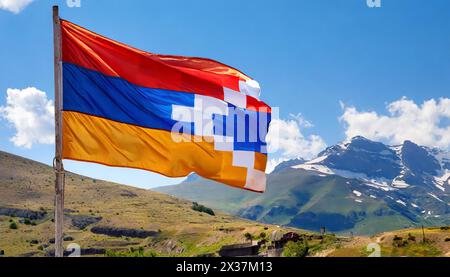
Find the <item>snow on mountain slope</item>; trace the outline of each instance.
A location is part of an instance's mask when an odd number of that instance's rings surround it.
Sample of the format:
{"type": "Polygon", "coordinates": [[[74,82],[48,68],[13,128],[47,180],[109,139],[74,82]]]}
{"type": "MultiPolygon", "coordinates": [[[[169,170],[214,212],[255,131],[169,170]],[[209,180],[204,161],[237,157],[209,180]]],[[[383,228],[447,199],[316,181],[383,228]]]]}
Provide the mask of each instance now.
{"type": "Polygon", "coordinates": [[[430,152],[434,155],[436,159],[439,163],[441,167],[440,175],[439,173],[438,176],[434,176],[434,179],[436,187],[445,192],[447,189],[450,190],[450,187],[446,187],[446,186],[450,186],[450,152],[440,150],[436,149],[431,149],[430,152]]]}
{"type": "Polygon", "coordinates": [[[382,143],[372,141],[360,136],[351,139],[332,146],[326,149],[318,155],[315,159],[292,166],[292,168],[313,171],[322,176],[331,175],[338,175],[345,178],[352,179],[358,179],[365,185],[377,188],[386,191],[411,188],[417,186],[426,186],[430,191],[445,193],[450,187],[450,168],[450,154],[446,151],[419,146],[410,141],[405,141],[402,145],[388,146],[382,143]]]}
{"type": "Polygon", "coordinates": [[[436,185],[441,186],[445,190],[444,186],[447,185],[449,185],[450,187],[450,171],[446,171],[443,176],[437,177],[435,175],[434,179],[435,178],[436,185]]]}
{"type": "Polygon", "coordinates": [[[272,224],[291,226],[317,231],[322,227],[334,232],[349,232],[372,234],[383,231],[420,225],[437,226],[450,224],[450,187],[448,183],[450,175],[450,162],[448,152],[419,146],[411,142],[406,142],[401,145],[389,146],[360,137],[356,137],[325,149],[316,159],[308,161],[300,160],[291,160],[280,163],[267,177],[267,191],[259,195],[227,187],[208,180],[194,179],[161,191],[233,213],[241,217],[272,224]]]}
{"type": "Polygon", "coordinates": [[[317,164],[311,163],[305,163],[303,164],[297,165],[291,167],[297,169],[301,169],[318,172],[320,176],[331,175],[338,175],[350,179],[357,179],[365,182],[365,185],[370,186],[388,191],[392,189],[388,184],[388,180],[381,178],[369,178],[366,174],[349,171],[345,170],[335,169],[330,168],[324,165],[317,164]]]}

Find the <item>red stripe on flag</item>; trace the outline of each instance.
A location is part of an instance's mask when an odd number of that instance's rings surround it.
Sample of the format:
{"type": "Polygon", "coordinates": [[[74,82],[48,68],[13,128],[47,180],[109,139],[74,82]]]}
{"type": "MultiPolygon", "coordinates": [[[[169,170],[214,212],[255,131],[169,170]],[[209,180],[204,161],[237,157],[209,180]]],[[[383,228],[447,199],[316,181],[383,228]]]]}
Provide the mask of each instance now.
{"type": "Polygon", "coordinates": [[[178,69],[166,64],[153,55],[114,41],[99,35],[66,21],[62,21],[62,31],[63,61],[71,63],[93,70],[98,71],[106,75],[120,77],[134,84],[145,87],[180,91],[201,94],[223,99],[223,87],[217,83],[217,79],[213,80],[200,77],[195,75],[195,72],[189,73],[178,69]]]}
{"type": "Polygon", "coordinates": [[[225,87],[229,88],[236,91],[239,91],[239,80],[246,81],[252,79],[246,75],[238,70],[233,68],[229,66],[213,60],[209,59],[194,57],[188,57],[168,55],[157,55],[158,59],[159,59],[165,63],[175,67],[181,70],[195,74],[195,72],[204,78],[208,79],[209,78],[217,79],[218,83],[225,87]]]}
{"type": "MultiPolygon", "coordinates": [[[[158,55],[140,50],[97,34],[65,20],[61,20],[63,61],[97,71],[109,76],[120,77],[136,85],[151,88],[171,90],[199,94],[213,97],[224,100],[223,86],[239,92],[239,80],[251,80],[248,76],[229,66],[213,60],[201,58],[164,55],[158,55]]],[[[252,109],[256,109],[268,107],[266,104],[252,97],[247,97],[252,109]]]]}
{"type": "Polygon", "coordinates": [[[267,105],[267,104],[252,97],[247,95],[247,109],[252,110],[259,112],[262,112],[271,113],[271,107],[267,105]]]}

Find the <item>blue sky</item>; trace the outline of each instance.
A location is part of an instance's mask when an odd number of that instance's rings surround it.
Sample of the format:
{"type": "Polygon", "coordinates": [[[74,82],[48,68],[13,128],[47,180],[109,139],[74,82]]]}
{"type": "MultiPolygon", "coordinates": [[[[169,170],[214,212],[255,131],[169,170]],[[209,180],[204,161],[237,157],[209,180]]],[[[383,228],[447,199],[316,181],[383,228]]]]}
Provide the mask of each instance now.
{"type": "MultiPolygon", "coordinates": [[[[362,131],[360,124],[376,125],[385,115],[394,126],[404,120],[386,110],[392,102],[400,114],[406,113],[408,104],[415,103],[419,110],[408,118],[427,114],[421,106],[426,100],[435,99],[435,109],[439,118],[434,127],[438,136],[450,123],[445,114],[447,105],[438,99],[450,97],[450,0],[423,1],[419,0],[382,0],[382,8],[368,8],[365,0],[222,1],[193,0],[189,1],[157,1],[81,0],[81,8],[68,8],[65,1],[35,0],[17,14],[0,9],[0,106],[6,106],[6,92],[8,88],[23,89],[32,86],[46,93],[53,100],[53,62],[51,6],[59,3],[61,17],[112,38],[150,52],[212,58],[240,69],[260,82],[262,89],[262,99],[272,106],[280,107],[281,119],[292,119],[289,114],[300,114],[315,126],[301,129],[302,138],[308,141],[310,134],[317,134],[328,146],[340,141],[350,134],[361,134],[394,143],[405,138],[421,140],[420,134],[409,134],[395,138],[386,130],[362,131]],[[369,110],[376,117],[360,123],[369,110]],[[337,120],[346,113],[345,119],[337,120]],[[405,95],[409,100],[401,100],[405,95]],[[379,133],[388,132],[383,137],[379,133]]],[[[66,169],[94,177],[145,187],[176,183],[180,179],[171,179],[143,171],[108,168],[84,163],[66,162],[66,169]]],[[[0,149],[47,163],[53,159],[53,145],[33,144],[31,149],[16,146],[10,140],[16,131],[4,117],[0,122],[0,149]]],[[[443,139],[423,139],[423,144],[448,148],[450,143],[443,139]]],[[[273,157],[284,156],[279,153],[273,157]]]]}

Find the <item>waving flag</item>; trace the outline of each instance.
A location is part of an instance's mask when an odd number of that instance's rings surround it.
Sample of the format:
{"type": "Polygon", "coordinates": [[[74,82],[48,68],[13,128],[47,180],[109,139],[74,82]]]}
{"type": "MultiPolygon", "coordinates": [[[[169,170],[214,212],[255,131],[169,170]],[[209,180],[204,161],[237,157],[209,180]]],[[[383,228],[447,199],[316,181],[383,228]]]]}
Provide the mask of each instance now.
{"type": "Polygon", "coordinates": [[[269,106],[259,100],[259,84],[238,70],[213,60],[201,58],[161,55],[145,52],[101,36],[65,20],[61,20],[63,87],[62,138],[62,158],[92,162],[113,166],[144,169],[171,177],[182,177],[194,172],[204,177],[233,186],[259,192],[265,191],[265,170],[267,158],[265,138],[270,120],[271,111],[269,106]]]}

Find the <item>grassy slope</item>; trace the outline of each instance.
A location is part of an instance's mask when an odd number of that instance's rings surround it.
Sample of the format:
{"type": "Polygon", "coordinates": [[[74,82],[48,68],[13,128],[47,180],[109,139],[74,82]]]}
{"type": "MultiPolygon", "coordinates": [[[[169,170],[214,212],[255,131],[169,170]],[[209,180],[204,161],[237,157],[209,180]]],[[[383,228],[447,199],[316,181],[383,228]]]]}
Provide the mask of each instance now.
{"type": "MultiPolygon", "coordinates": [[[[82,248],[102,248],[123,251],[141,246],[147,251],[152,251],[163,256],[192,256],[216,252],[222,245],[244,242],[244,233],[249,232],[257,236],[263,231],[269,234],[275,230],[280,230],[276,226],[244,220],[217,211],[215,217],[193,211],[189,202],[159,193],[111,183],[72,174],[66,176],[66,208],[76,210],[72,214],[103,216],[103,220],[98,225],[162,231],[157,238],[138,239],[116,238],[103,235],[97,235],[90,232],[91,225],[85,230],[79,230],[70,225],[70,220],[66,221],[65,231],[67,235],[72,236],[82,248]],[[135,193],[136,197],[129,197],[135,193]]],[[[45,255],[45,251],[39,250],[39,246],[47,243],[53,236],[54,229],[51,220],[53,200],[53,171],[48,166],[2,152],[0,152],[0,207],[11,207],[33,210],[46,209],[49,215],[34,226],[18,223],[18,229],[14,230],[9,229],[10,219],[17,223],[19,219],[0,215],[0,249],[5,251],[6,256],[33,254],[39,256],[45,255]],[[30,240],[39,240],[38,245],[31,245],[30,240]]],[[[421,256],[450,255],[450,242],[445,242],[445,238],[450,237],[450,231],[437,228],[426,228],[426,237],[430,242],[420,245],[421,230],[415,229],[383,233],[373,237],[360,237],[310,242],[311,255],[332,256],[367,256],[366,247],[369,242],[380,242],[383,256],[397,256],[410,255],[421,256]],[[392,247],[392,239],[395,234],[407,238],[408,232],[417,237],[418,243],[402,248],[392,247]]],[[[281,192],[275,202],[286,200],[286,196],[281,192]]],[[[255,194],[245,193],[247,202],[255,194]]],[[[291,230],[302,232],[299,230],[282,228],[283,231],[291,230]]],[[[220,201],[224,199],[224,195],[215,200],[220,201]]],[[[207,186],[204,193],[209,193],[207,186]]]]}
{"type": "MultiPolygon", "coordinates": [[[[86,230],[79,230],[70,225],[70,220],[66,220],[65,229],[66,235],[72,236],[82,248],[99,248],[114,249],[118,251],[140,246],[157,251],[161,255],[178,255],[189,256],[215,252],[224,244],[239,243],[245,242],[244,233],[249,232],[257,235],[264,231],[268,234],[279,228],[275,226],[245,220],[216,211],[216,217],[193,211],[190,202],[156,192],[125,186],[68,173],[66,177],[66,185],[65,208],[72,210],[72,214],[103,216],[102,222],[89,226],[86,230]],[[159,238],[135,239],[117,238],[90,233],[90,228],[96,225],[161,231],[159,238]]],[[[36,226],[20,224],[19,219],[0,215],[0,250],[4,250],[7,257],[26,254],[44,255],[45,251],[38,250],[39,245],[45,245],[53,237],[54,227],[51,221],[53,205],[54,185],[54,172],[49,166],[6,153],[0,151],[0,207],[36,210],[42,209],[48,211],[48,215],[44,220],[38,221],[36,226]],[[15,230],[9,229],[11,219],[18,223],[19,228],[15,230]],[[31,245],[30,240],[39,240],[38,245],[31,245]]]]}
{"type": "MultiPolygon", "coordinates": [[[[355,202],[352,185],[345,179],[338,176],[321,177],[306,171],[285,169],[276,174],[268,175],[268,187],[265,193],[255,197],[250,194],[209,181],[204,180],[172,186],[158,188],[159,191],[183,198],[200,202],[231,213],[237,213],[243,208],[255,205],[264,207],[263,216],[276,206],[296,210],[297,214],[311,212],[315,214],[323,214],[334,213],[346,216],[361,213],[365,213],[364,219],[357,222],[353,228],[341,231],[346,234],[350,233],[367,235],[375,234],[383,231],[412,227],[412,222],[397,212],[393,211],[384,201],[365,196],[362,203],[355,202]],[[376,210],[391,211],[393,215],[374,216],[376,210]],[[208,193],[198,193],[205,188],[208,193]]],[[[295,215],[284,214],[281,212],[274,216],[259,217],[258,220],[282,225],[289,224],[295,215]]]]}
{"type": "Polygon", "coordinates": [[[372,237],[360,237],[343,244],[338,247],[336,245],[327,251],[326,252],[326,256],[338,257],[351,257],[368,256],[367,245],[370,243],[379,243],[382,257],[400,257],[404,256],[417,257],[430,257],[441,256],[450,257],[450,241],[446,241],[446,239],[450,239],[450,229],[446,229],[438,227],[430,227],[424,229],[425,235],[425,243],[422,239],[422,228],[414,228],[382,233],[372,237]],[[405,245],[400,247],[393,245],[393,238],[396,236],[401,237],[403,241],[407,240],[410,235],[415,237],[415,241],[410,241],[405,245]]]}
{"type": "Polygon", "coordinates": [[[216,208],[226,212],[232,212],[240,209],[242,203],[259,197],[260,196],[252,192],[226,186],[210,180],[202,180],[202,182],[196,182],[182,183],[178,185],[158,187],[154,190],[171,195],[180,195],[184,199],[200,202],[208,206],[213,206],[216,208]],[[204,196],[208,194],[208,198],[204,196]],[[203,193],[199,193],[200,190],[203,193]]]}

